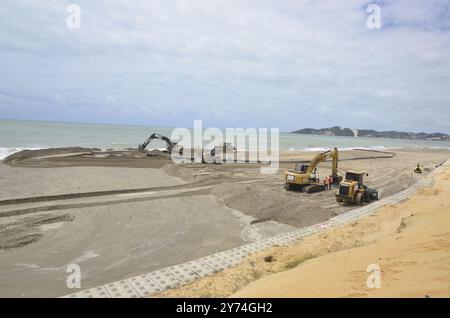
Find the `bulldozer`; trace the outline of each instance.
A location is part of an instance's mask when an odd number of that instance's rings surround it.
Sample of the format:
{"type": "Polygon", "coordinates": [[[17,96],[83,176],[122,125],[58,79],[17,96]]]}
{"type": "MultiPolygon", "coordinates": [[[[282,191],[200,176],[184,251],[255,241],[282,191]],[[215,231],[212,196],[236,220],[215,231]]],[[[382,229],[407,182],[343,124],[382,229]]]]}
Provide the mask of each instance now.
{"type": "Polygon", "coordinates": [[[369,203],[379,198],[377,190],[370,188],[365,185],[363,180],[364,176],[368,176],[368,173],[351,171],[347,171],[346,175],[344,180],[340,182],[338,190],[335,195],[337,202],[345,202],[354,204],[358,205],[362,205],[365,203],[369,203]]]}
{"type": "Polygon", "coordinates": [[[422,170],[420,166],[420,163],[418,163],[414,171],[414,173],[418,174],[422,174],[422,170]]]}
{"type": "Polygon", "coordinates": [[[339,155],[337,147],[333,150],[329,150],[316,155],[310,163],[308,164],[297,163],[294,170],[285,170],[283,177],[285,182],[284,186],[286,190],[290,191],[293,190],[297,190],[301,192],[313,193],[325,190],[324,184],[320,183],[320,180],[317,174],[317,167],[320,163],[325,161],[330,157],[332,160],[332,175],[334,183],[338,184],[343,178],[337,175],[339,155]]]}

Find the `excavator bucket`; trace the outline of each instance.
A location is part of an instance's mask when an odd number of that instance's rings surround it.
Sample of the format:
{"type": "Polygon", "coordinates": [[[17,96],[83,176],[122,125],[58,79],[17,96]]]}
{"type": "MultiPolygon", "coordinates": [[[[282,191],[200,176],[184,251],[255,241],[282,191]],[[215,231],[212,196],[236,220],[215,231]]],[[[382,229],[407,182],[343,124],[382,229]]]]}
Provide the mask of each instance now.
{"type": "Polygon", "coordinates": [[[141,152],[142,152],[146,149],[145,148],[144,144],[139,144],[138,146],[138,150],[141,152]]]}

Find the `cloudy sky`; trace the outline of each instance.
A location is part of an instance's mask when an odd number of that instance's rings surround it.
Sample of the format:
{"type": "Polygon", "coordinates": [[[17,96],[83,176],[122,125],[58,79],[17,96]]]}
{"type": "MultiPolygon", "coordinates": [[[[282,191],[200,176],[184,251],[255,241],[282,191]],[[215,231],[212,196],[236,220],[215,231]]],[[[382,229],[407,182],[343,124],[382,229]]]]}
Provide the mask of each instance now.
{"type": "Polygon", "coordinates": [[[206,126],[227,127],[278,127],[283,131],[306,127],[322,127],[336,125],[350,127],[450,133],[450,0],[408,0],[386,1],[338,0],[189,0],[133,1],[129,0],[93,1],[34,0],[30,1],[2,0],[0,6],[0,118],[6,118],[178,126],[193,126],[193,119],[203,119],[206,126]],[[381,29],[371,29],[366,26],[367,6],[377,2],[381,8],[381,29]],[[73,30],[67,27],[67,5],[77,3],[81,9],[81,27],[73,30]]]}

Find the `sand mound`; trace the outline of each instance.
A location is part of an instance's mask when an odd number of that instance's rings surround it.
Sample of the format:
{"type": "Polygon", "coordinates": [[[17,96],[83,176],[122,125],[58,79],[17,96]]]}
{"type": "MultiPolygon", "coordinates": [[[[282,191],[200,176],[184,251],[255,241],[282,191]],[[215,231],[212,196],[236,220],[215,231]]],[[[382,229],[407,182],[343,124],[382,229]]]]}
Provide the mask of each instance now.
{"type": "Polygon", "coordinates": [[[224,183],[216,186],[212,189],[211,193],[216,195],[219,201],[229,207],[240,211],[259,219],[270,219],[278,222],[301,227],[318,223],[326,220],[333,216],[337,213],[341,213],[351,208],[350,206],[338,206],[330,192],[325,192],[307,195],[300,193],[286,191],[281,184],[276,184],[272,185],[258,182],[247,184],[224,183]],[[326,206],[334,207],[329,209],[323,207],[326,206]],[[317,202],[322,202],[319,206],[317,202]]]}
{"type": "Polygon", "coordinates": [[[2,161],[7,164],[30,159],[38,157],[43,157],[47,156],[67,154],[74,153],[87,153],[95,151],[101,151],[100,149],[96,148],[71,147],[66,147],[64,148],[53,148],[34,150],[26,150],[20,151],[11,155],[7,157],[2,161]]]}
{"type": "Polygon", "coordinates": [[[135,168],[141,168],[145,167],[156,168],[160,168],[170,161],[170,155],[162,152],[157,151],[148,153],[141,152],[136,149],[120,150],[107,150],[103,151],[97,148],[67,147],[63,148],[54,148],[35,150],[26,150],[18,152],[9,156],[2,162],[10,166],[21,167],[44,167],[48,168],[55,167],[82,166],[126,167],[135,168]]]}

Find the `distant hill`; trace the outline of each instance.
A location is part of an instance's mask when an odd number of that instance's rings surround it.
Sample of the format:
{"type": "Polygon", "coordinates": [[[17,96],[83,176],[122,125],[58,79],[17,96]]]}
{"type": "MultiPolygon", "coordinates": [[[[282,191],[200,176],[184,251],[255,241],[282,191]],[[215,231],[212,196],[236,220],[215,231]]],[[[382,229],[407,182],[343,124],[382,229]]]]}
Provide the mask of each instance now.
{"type": "Polygon", "coordinates": [[[337,126],[333,126],[335,127],[318,129],[310,128],[306,128],[295,131],[291,133],[302,134],[334,136],[366,137],[387,138],[401,139],[420,140],[429,140],[446,141],[450,141],[450,136],[446,134],[440,133],[426,133],[422,132],[418,133],[409,132],[387,131],[382,131],[370,130],[358,129],[344,128],[337,126]]]}

